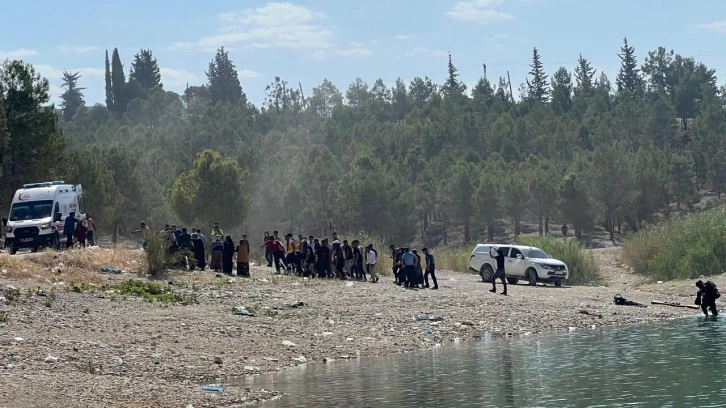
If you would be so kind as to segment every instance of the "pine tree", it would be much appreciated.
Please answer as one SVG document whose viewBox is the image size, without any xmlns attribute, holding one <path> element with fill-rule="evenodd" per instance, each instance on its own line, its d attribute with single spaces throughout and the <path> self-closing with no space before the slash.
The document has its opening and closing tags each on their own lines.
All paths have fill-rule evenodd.
<svg viewBox="0 0 726 408">
<path fill-rule="evenodd" d="M 547 102 L 549 98 L 549 93 L 548 84 L 541 60 L 541 58 L 536 47 L 533 50 L 532 64 L 530 65 L 531 69 L 529 73 L 531 80 L 527 78 L 527 97 L 531 100 L 542 102 Z"/>
<path fill-rule="evenodd" d="M 73 117 L 78 109 L 85 104 L 84 98 L 82 92 L 83 88 L 78 87 L 77 81 L 81 76 L 79 72 L 73 72 L 75 73 L 64 71 L 62 80 L 63 82 L 62 87 L 65 88 L 65 92 L 61 96 L 61 105 L 63 117 L 65 121 L 70 121 Z"/>
<path fill-rule="evenodd" d="M 245 98 L 234 63 L 230 60 L 227 52 L 221 47 L 217 52 L 214 59 L 210 62 L 209 69 L 206 73 L 208 80 L 208 85 L 211 95 L 211 103 L 214 104 L 218 102 L 227 103 L 235 103 Z"/>
<path fill-rule="evenodd" d="M 621 67 L 616 82 L 619 94 L 626 92 L 633 96 L 642 96 L 644 92 L 644 82 L 638 66 L 634 47 L 629 45 L 626 38 L 624 38 L 624 43 L 621 49 L 621 53 L 618 55 L 621 61 Z"/>
<path fill-rule="evenodd" d="M 552 110 L 559 115 L 569 111 L 572 106 L 572 88 L 571 75 L 565 67 L 560 67 L 553 75 L 551 80 L 552 88 L 552 102 L 551 100 Z"/>
<path fill-rule="evenodd" d="M 577 65 L 575 69 L 575 75 L 576 85 L 575 94 L 589 94 L 593 86 L 593 80 L 596 70 L 592 68 L 590 62 L 580 54 Z"/>
<path fill-rule="evenodd" d="M 152 54 L 151 50 L 147 50 L 141 49 L 140 52 L 135 55 L 131 68 L 129 78 L 130 82 L 135 81 L 144 89 L 162 88 L 160 70 L 156 59 Z"/>
<path fill-rule="evenodd" d="M 118 116 L 125 112 L 128 102 L 125 76 L 119 53 L 117 48 L 114 48 L 112 55 L 111 66 L 111 86 L 113 97 L 113 103 L 114 111 Z"/>
<path fill-rule="evenodd" d="M 444 86 L 444 90 L 448 96 L 455 95 L 460 95 L 464 93 L 466 89 L 465 85 L 457 79 L 458 77 L 458 73 L 456 68 L 453 64 L 451 55 L 449 52 L 448 59 L 448 77 Z"/>
<path fill-rule="evenodd" d="M 106 102 L 106 106 L 109 110 L 113 111 L 113 94 L 111 74 L 110 64 L 108 55 L 108 51 L 106 49 L 105 60 L 105 82 Z"/>
</svg>

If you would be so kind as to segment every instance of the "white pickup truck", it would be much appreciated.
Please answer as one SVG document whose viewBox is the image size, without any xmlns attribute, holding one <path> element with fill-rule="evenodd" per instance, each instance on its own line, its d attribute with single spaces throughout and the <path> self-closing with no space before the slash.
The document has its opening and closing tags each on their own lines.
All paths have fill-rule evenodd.
<svg viewBox="0 0 726 408">
<path fill-rule="evenodd" d="M 505 277 L 509 283 L 514 284 L 521 279 L 526 279 L 530 285 L 534 285 L 538 282 L 552 282 L 558 287 L 563 285 L 568 277 L 568 269 L 565 263 L 551 257 L 541 249 L 527 246 L 499 244 L 478 244 L 473 250 L 470 256 L 470 269 L 478 272 L 484 282 L 491 282 L 496 268 L 496 261 L 493 257 L 497 249 L 501 249 L 505 257 Z"/>
</svg>

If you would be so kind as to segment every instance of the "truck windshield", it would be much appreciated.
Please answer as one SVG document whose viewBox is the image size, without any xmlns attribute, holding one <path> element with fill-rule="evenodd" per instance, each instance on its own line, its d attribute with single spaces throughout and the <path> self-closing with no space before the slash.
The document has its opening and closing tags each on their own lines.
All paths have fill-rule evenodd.
<svg viewBox="0 0 726 408">
<path fill-rule="evenodd" d="M 12 205 L 9 217 L 9 221 L 31 220 L 51 217 L 53 206 L 53 200 L 42 200 L 40 201 L 36 201 L 16 203 Z"/>
</svg>

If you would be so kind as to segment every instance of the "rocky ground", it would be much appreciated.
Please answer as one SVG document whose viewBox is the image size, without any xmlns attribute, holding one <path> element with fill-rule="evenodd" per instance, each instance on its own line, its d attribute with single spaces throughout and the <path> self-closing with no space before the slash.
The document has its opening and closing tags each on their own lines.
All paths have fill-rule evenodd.
<svg viewBox="0 0 726 408">
<path fill-rule="evenodd" d="M 252 267 L 252 279 L 216 277 L 211 272 L 173 273 L 162 282 L 172 281 L 175 292 L 196 295 L 198 303 L 186 306 L 149 303 L 133 296 L 125 297 L 113 292 L 113 284 L 127 278 L 128 273 L 103 278 L 106 286 L 85 286 L 76 291 L 68 290 L 69 284 L 57 278 L 53 285 L 40 278 L 8 279 L 0 275 L 0 286 L 13 285 L 22 296 L 0 307 L 0 377 L 0 407 L 215 407 L 249 403 L 277 396 L 275 391 L 227 386 L 222 393 L 204 391 L 199 387 L 258 373 L 273 372 L 300 364 L 323 364 L 330 359 L 345 359 L 421 350 L 456 341 L 474 340 L 489 330 L 494 336 L 521 335 L 540 332 L 589 329 L 604 326 L 676 318 L 697 313 L 694 309 L 649 305 L 652 299 L 692 304 L 693 282 L 644 285 L 638 277 L 620 263 L 618 247 L 593 250 L 602 272 L 602 286 L 568 287 L 509 285 L 509 296 L 489 293 L 490 285 L 479 282 L 478 275 L 443 271 L 438 273 L 440 290 L 407 290 L 392 284 L 392 277 L 382 277 L 378 284 L 273 276 L 267 267 Z M 650 306 L 646 308 L 613 305 L 614 293 Z M 246 306 L 255 316 L 235 315 L 232 311 L 235 306 Z M 416 320 L 424 314 L 434 320 Z"/>
</svg>

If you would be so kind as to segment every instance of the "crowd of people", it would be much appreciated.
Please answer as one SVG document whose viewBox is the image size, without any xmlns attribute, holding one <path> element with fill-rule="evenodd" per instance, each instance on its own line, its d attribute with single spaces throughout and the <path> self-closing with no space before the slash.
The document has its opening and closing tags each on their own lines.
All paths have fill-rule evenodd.
<svg viewBox="0 0 726 408">
<path fill-rule="evenodd" d="M 77 245 L 80 247 L 85 247 L 86 245 L 95 246 L 95 233 L 96 227 L 94 222 L 89 213 L 85 214 L 85 218 L 81 219 L 77 218 L 75 212 L 70 212 L 64 222 L 63 229 L 63 233 L 66 238 L 66 248 L 71 248 Z"/>
<path fill-rule="evenodd" d="M 367 281 L 373 283 L 378 283 L 380 279 L 377 268 L 379 256 L 378 251 L 371 242 L 364 246 L 358 239 L 349 240 L 339 238 L 336 232 L 332 233 L 332 239 L 298 235 L 296 239 L 290 232 L 281 238 L 278 231 L 265 231 L 262 245 L 258 248 L 263 251 L 267 267 L 275 267 L 275 274 L 295 274 L 301 277 Z M 250 243 L 244 233 L 237 243 L 215 223 L 209 235 L 213 238 L 211 242 L 201 230 L 196 228 L 189 230 L 168 224 L 158 235 L 168 240 L 170 253 L 181 255 L 176 259 L 191 270 L 208 268 L 216 272 L 232 275 L 235 268 L 235 257 L 237 276 L 250 277 Z M 414 249 L 390 245 L 394 284 L 408 288 L 424 288 L 439 289 L 436 278 L 434 256 L 426 248 L 422 248 L 423 257 Z M 139 230 L 134 231 L 143 235 L 145 247 L 154 234 L 145 223 L 141 222 Z M 430 276 L 433 286 L 428 285 Z"/>
</svg>

